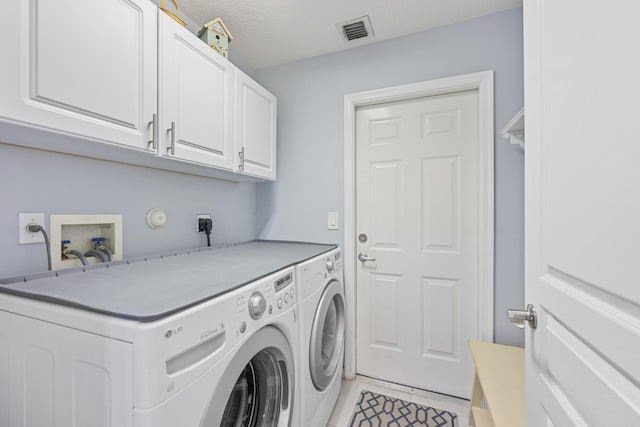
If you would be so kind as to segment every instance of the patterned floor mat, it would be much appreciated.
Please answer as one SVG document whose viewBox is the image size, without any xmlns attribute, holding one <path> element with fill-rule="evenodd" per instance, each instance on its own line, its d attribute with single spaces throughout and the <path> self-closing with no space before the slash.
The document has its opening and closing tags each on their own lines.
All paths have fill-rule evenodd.
<svg viewBox="0 0 640 427">
<path fill-rule="evenodd" d="M 356 404 L 348 427 L 410 427 L 414 426 L 429 427 L 458 427 L 458 419 L 455 413 L 421 405 L 362 390 L 360 398 Z"/>
</svg>

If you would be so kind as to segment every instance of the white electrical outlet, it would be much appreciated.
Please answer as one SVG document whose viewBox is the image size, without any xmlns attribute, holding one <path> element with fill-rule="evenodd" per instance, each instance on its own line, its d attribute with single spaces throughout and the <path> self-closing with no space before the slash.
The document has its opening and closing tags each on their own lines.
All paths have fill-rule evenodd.
<svg viewBox="0 0 640 427">
<path fill-rule="evenodd" d="M 44 235 L 40 232 L 30 232 L 25 228 L 30 224 L 37 224 L 45 228 L 45 217 L 44 213 L 18 213 L 18 223 L 19 231 L 18 229 L 19 244 L 25 244 L 44 243 Z"/>
<path fill-rule="evenodd" d="M 200 232 L 199 227 L 199 219 L 211 219 L 211 214 L 197 214 L 196 217 L 196 231 Z"/>
<path fill-rule="evenodd" d="M 331 230 L 338 230 L 339 228 L 338 212 L 329 212 L 328 215 L 328 229 Z"/>
</svg>

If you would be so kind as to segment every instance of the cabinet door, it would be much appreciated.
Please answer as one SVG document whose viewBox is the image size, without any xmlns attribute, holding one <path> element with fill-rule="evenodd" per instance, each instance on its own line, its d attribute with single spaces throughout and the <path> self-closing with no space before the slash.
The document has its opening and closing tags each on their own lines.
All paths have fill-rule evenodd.
<svg viewBox="0 0 640 427">
<path fill-rule="evenodd" d="M 157 98 L 157 20 L 157 7 L 147 0 L 111 0 L 107 1 L 87 0 L 30 0 L 26 1 L 4 1 L 0 18 L 0 33 L 3 65 L 0 74 L 0 118 L 23 124 L 137 148 L 141 150 L 152 150 L 150 123 L 156 110 Z"/>
<path fill-rule="evenodd" d="M 277 98 L 242 72 L 236 68 L 235 77 L 235 135 L 237 151 L 241 152 L 238 171 L 242 173 L 272 180 L 276 180 L 276 136 Z"/>
<path fill-rule="evenodd" d="M 159 19 L 160 39 L 159 59 L 160 63 L 160 113 L 162 125 L 160 131 L 163 142 L 162 154 L 192 162 L 228 169 L 233 169 L 232 94 L 233 65 L 217 53 L 205 43 L 179 25 L 164 13 L 160 13 Z"/>
</svg>

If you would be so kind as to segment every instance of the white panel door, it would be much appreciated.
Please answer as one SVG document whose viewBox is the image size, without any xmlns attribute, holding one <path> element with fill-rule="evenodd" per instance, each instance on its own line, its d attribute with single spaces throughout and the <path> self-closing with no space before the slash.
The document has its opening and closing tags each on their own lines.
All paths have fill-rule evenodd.
<svg viewBox="0 0 640 427">
<path fill-rule="evenodd" d="M 640 201 L 638 194 L 640 179 L 640 126 L 637 96 L 640 92 L 640 55 L 638 50 L 640 5 L 636 0 L 623 0 L 607 4 L 605 12 L 602 3 L 528 0 L 524 4 L 525 44 L 525 103 L 526 153 L 525 158 L 526 302 L 534 305 L 538 314 L 537 329 L 526 328 L 526 350 L 527 426 L 585 427 L 640 426 L 640 292 L 638 269 L 640 249 Z"/>
<path fill-rule="evenodd" d="M 359 374 L 410 386 L 463 397 L 469 397 L 473 372 L 472 362 L 466 345 L 467 339 L 478 339 L 479 235 L 479 174 L 478 93 L 473 91 L 358 108 L 356 115 L 357 234 L 367 236 L 367 242 L 357 241 L 357 250 L 377 260 L 357 263 L 357 370 Z"/>
<path fill-rule="evenodd" d="M 236 148 L 239 153 L 238 171 L 245 174 L 275 180 L 276 176 L 276 138 L 277 98 L 241 71 L 236 68 L 235 77 L 235 130 Z"/>
<path fill-rule="evenodd" d="M 160 108 L 161 124 L 160 128 L 161 154 L 189 161 L 231 170 L 233 166 L 233 120 L 232 116 L 233 88 L 233 65 L 207 45 L 164 13 L 159 13 L 160 41 Z"/>
<path fill-rule="evenodd" d="M 145 0 L 114 0 L 108 1 L 64 0 L 3 1 L 0 23 L 0 34 L 3 40 L 2 53 L 3 65 L 0 72 L 0 116 L 11 120 L 128 146 L 143 150 L 150 150 L 151 122 L 157 103 L 157 25 L 156 20 L 157 6 Z"/>
</svg>

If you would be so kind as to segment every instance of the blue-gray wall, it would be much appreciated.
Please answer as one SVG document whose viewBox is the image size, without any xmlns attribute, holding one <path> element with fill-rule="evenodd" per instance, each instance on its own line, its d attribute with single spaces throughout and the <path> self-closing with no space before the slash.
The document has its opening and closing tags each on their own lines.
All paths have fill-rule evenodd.
<svg viewBox="0 0 640 427">
<path fill-rule="evenodd" d="M 50 214 L 123 214 L 123 257 L 129 257 L 207 245 L 204 234 L 195 232 L 197 213 L 211 213 L 213 218 L 213 243 L 249 240 L 256 238 L 256 183 L 237 183 L 85 158 L 0 144 L 0 252 L 0 277 L 47 270 L 44 244 L 18 245 L 18 212 L 45 212 L 47 230 Z M 152 207 L 161 207 L 166 211 L 168 220 L 163 228 L 153 230 L 146 225 L 146 214 Z"/>
<path fill-rule="evenodd" d="M 491 69 L 495 70 L 496 182 L 496 293 L 495 341 L 510 344 L 523 344 L 523 335 L 505 320 L 504 309 L 523 306 L 523 151 L 501 139 L 498 132 L 523 105 L 522 28 L 521 9 L 505 12 L 405 37 L 255 72 L 243 68 L 279 97 L 278 152 L 278 182 L 272 184 L 250 184 L 240 184 L 5 145 L 0 145 L 0 277 L 46 269 L 43 245 L 17 245 L 17 212 L 44 212 L 47 216 L 53 213 L 122 213 L 124 220 L 124 256 L 128 257 L 202 245 L 205 237 L 194 232 L 195 214 L 210 212 L 214 218 L 214 242 L 240 241 L 257 237 L 344 243 L 343 231 L 327 231 L 327 211 L 338 211 L 343 218 L 343 95 L 350 93 Z M 168 213 L 168 223 L 163 229 L 151 230 L 145 223 L 146 212 L 153 207 L 163 207 Z M 96 177 L 90 181 L 77 180 L 73 177 Z"/>
<path fill-rule="evenodd" d="M 238 184 L 225 181 L 35 150 L 2 144 L 0 139 L 0 255 L 0 277 L 47 270 L 44 244 L 18 245 L 18 212 L 45 212 L 47 230 L 50 214 L 94 214 L 119 213 L 123 215 L 123 256 L 130 257 L 179 249 L 206 245 L 204 234 L 195 232 L 196 213 L 209 213 L 213 215 L 214 230 L 212 238 L 214 243 L 256 239 L 256 185 L 252 183 Z M 146 224 L 146 212 L 153 207 L 161 207 L 168 213 L 168 222 L 162 229 L 152 230 Z M 187 22 L 189 30 L 196 32 L 200 27 L 180 12 L 181 17 Z M 236 61 L 242 67 L 242 60 L 238 57 Z M 160 0 L 151 0 L 158 4 Z"/>
<path fill-rule="evenodd" d="M 523 334 L 506 321 L 505 309 L 524 306 L 523 228 L 523 151 L 502 139 L 498 132 L 523 105 L 522 9 L 517 9 L 408 36 L 258 71 L 253 76 L 278 97 L 278 179 L 276 183 L 257 184 L 257 223 L 259 236 L 266 238 L 344 243 L 343 231 L 327 231 L 327 211 L 338 211 L 343 219 L 343 99 L 345 94 L 486 70 L 495 70 L 495 340 L 500 343 L 524 345 Z"/>
</svg>

